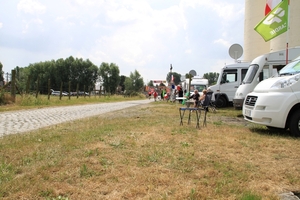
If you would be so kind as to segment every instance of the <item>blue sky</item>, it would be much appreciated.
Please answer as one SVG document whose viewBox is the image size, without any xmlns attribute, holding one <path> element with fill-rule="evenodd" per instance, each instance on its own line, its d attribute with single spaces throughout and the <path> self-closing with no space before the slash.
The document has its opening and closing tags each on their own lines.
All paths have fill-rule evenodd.
<svg viewBox="0 0 300 200">
<path fill-rule="evenodd" d="M 240 0 L 120 0 L 8 0 L 0 6 L 0 61 L 3 65 L 4 73 L 9 72 L 16 66 L 25 67 L 32 63 L 59 59 L 71 56 L 89 60 L 99 67 L 102 62 L 114 63 L 120 67 L 120 75 L 128 76 L 136 69 L 141 75 L 146 83 L 152 80 L 162 80 L 166 78 L 171 63 L 173 67 L 173 71 L 183 75 L 193 69 L 201 76 L 205 73 L 212 72 L 218 72 L 223 65 L 235 62 L 228 54 L 228 50 L 231 45 L 237 43 L 243 46 L 244 18 L 244 1 Z"/>
</svg>

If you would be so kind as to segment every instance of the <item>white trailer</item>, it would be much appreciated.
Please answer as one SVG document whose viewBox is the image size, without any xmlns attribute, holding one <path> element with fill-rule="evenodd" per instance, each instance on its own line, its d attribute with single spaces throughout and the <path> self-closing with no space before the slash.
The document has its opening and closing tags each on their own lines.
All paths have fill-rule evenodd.
<svg viewBox="0 0 300 200">
<path fill-rule="evenodd" d="M 186 89 L 187 93 L 189 90 L 189 88 L 192 95 L 194 91 L 194 90 L 198 90 L 201 95 L 203 89 L 207 89 L 208 87 L 208 83 L 209 83 L 208 79 L 205 79 L 199 76 L 195 76 L 191 78 L 191 81 L 189 85 L 189 79 L 186 79 L 185 83 L 185 87 L 183 87 L 185 91 Z"/>
<path fill-rule="evenodd" d="M 221 68 L 218 79 L 216 84 L 209 87 L 209 89 L 213 91 L 215 95 L 216 102 L 216 106 L 220 108 L 221 107 L 225 107 L 232 103 L 233 99 L 234 96 L 237 89 L 245 76 L 250 64 L 251 63 L 242 62 L 240 63 L 230 64 L 225 66 Z"/>
<path fill-rule="evenodd" d="M 282 69 L 285 65 L 293 60 L 300 55 L 300 47 L 294 47 L 296 48 L 291 48 L 287 50 L 282 50 L 262 55 L 254 59 L 251 63 L 244 79 L 241 84 L 236 91 L 235 95 L 233 99 L 233 106 L 237 109 L 242 109 L 243 103 L 245 98 L 248 93 L 252 92 L 255 87 L 259 82 L 263 80 L 271 77 L 278 76 L 278 71 Z"/>
<path fill-rule="evenodd" d="M 279 77 L 270 78 L 265 80 L 261 82 L 254 88 L 253 92 L 249 93 L 246 97 L 243 107 L 243 115 L 245 120 L 272 128 L 272 127 L 284 129 L 289 129 L 291 133 L 295 136 L 300 137 L 300 55 L 295 61 L 285 66 L 279 73 Z"/>
</svg>

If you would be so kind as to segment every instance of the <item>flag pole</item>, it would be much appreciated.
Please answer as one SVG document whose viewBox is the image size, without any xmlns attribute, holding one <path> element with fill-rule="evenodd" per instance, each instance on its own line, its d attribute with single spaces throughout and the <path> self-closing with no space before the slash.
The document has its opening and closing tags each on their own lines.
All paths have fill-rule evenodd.
<svg viewBox="0 0 300 200">
<path fill-rule="evenodd" d="M 290 0 L 288 0 L 288 18 L 287 22 L 288 21 L 287 27 L 287 31 L 286 35 L 287 33 L 286 39 L 287 37 L 286 42 L 286 64 L 288 64 L 288 55 L 289 41 L 289 35 L 290 23 L 290 19 L 289 21 L 290 17 Z"/>
</svg>

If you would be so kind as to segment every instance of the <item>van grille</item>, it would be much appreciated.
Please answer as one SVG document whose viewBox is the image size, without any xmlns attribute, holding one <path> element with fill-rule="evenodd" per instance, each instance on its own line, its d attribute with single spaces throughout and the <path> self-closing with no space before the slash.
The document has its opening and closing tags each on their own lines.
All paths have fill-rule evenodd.
<svg viewBox="0 0 300 200">
<path fill-rule="evenodd" d="M 245 105 L 254 106 L 257 100 L 257 96 L 247 96 L 246 100 L 245 101 Z"/>
</svg>

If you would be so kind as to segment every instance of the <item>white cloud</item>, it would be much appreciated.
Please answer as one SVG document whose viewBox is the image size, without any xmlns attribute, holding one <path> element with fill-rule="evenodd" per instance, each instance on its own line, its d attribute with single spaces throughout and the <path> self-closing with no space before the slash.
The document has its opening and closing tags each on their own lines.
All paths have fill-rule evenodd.
<svg viewBox="0 0 300 200">
<path fill-rule="evenodd" d="M 8 66 L 25 66 L 35 61 L 40 62 L 46 58 L 50 60 L 72 56 L 80 56 L 85 59 L 89 59 L 98 66 L 103 62 L 116 63 L 120 68 L 122 75 L 127 75 L 136 68 L 146 80 L 165 78 L 171 62 L 177 73 L 185 73 L 191 69 L 195 69 L 199 75 L 211 71 L 213 66 L 217 66 L 216 61 L 228 57 L 228 49 L 231 43 L 240 43 L 243 36 L 243 30 L 238 26 L 243 27 L 243 6 L 241 2 L 236 0 L 213 0 L 209 1 L 189 0 L 170 0 L 166 1 L 156 0 L 128 0 L 124 1 L 118 0 L 62 0 L 41 1 L 35 0 L 20 0 L 18 4 L 14 1 L 8 1 L 15 10 L 11 10 L 1 13 L 7 13 L 0 24 L 1 31 L 6 30 L 6 35 L 1 34 L 0 47 L 6 41 L 7 48 L 12 49 L 11 59 L 6 56 L 3 60 L 4 68 Z M 19 59 L 13 59 L 23 52 L 19 49 L 25 50 L 29 56 Z M 17 19 L 11 16 L 14 12 L 19 13 Z M 8 28 L 7 24 L 14 24 Z M 3 24 L 7 25 L 4 30 Z M 39 50 L 37 55 L 35 50 Z"/>
<path fill-rule="evenodd" d="M 38 15 L 45 14 L 46 10 L 46 6 L 45 6 L 38 1 L 36 0 L 21 0 L 17 5 L 17 10 L 21 13 L 20 18 L 21 16 L 23 24 L 22 27 L 23 27 L 22 32 L 24 34 L 30 32 L 30 28 L 34 28 L 34 30 L 36 25 L 37 27 L 43 24 L 43 20 Z M 29 15 L 23 15 L 25 14 L 31 14 Z"/>
<path fill-rule="evenodd" d="M 191 54 L 192 52 L 192 50 L 190 49 L 188 49 L 186 50 L 185 51 L 186 54 Z"/>
<path fill-rule="evenodd" d="M 44 14 L 46 10 L 46 7 L 43 5 L 38 1 L 34 0 L 22 0 L 18 3 L 17 8 L 18 10 L 24 12 L 24 13 L 35 14 Z"/>
<path fill-rule="evenodd" d="M 244 12 L 244 3 L 242 3 L 238 1 L 234 1 L 214 0 L 206 1 L 192 0 L 182 0 L 181 2 L 181 6 L 184 7 L 190 7 L 194 8 L 201 7 L 204 9 L 207 9 L 213 11 L 212 16 L 208 17 L 213 17 L 213 15 L 217 15 L 226 20 L 236 18 L 236 16 Z"/>
<path fill-rule="evenodd" d="M 85 6 L 90 7 L 98 7 L 102 5 L 105 1 L 106 0 L 67 0 L 70 1 L 71 5 L 74 1 L 80 6 L 84 6 L 85 8 Z"/>
<path fill-rule="evenodd" d="M 172 38 L 176 37 L 178 30 L 182 29 L 185 25 L 185 21 L 178 6 L 174 6 L 166 10 L 160 11 L 151 9 L 148 4 L 134 2 L 134 4 L 127 4 L 123 6 L 119 6 L 115 11 L 112 7 L 107 12 L 109 18 L 112 23 L 112 26 L 116 26 L 116 24 L 121 23 L 117 30 L 110 35 L 98 39 L 99 47 L 103 46 L 107 47 L 106 50 L 118 55 L 128 65 L 139 66 L 143 66 L 157 57 L 157 52 L 169 48 L 163 43 Z"/>
<path fill-rule="evenodd" d="M 215 40 L 214 43 L 216 44 L 220 44 L 224 46 L 225 47 L 229 48 L 231 45 L 232 44 L 228 43 L 230 42 L 223 39 L 217 39 L 219 40 Z"/>
<path fill-rule="evenodd" d="M 129 0 L 129 2 L 122 4 L 114 4 L 108 5 L 106 6 L 107 10 L 106 12 L 107 16 L 113 23 L 120 22 L 125 22 L 140 21 L 144 19 L 146 17 L 152 12 L 151 8 L 147 4 L 142 1 L 130 2 Z"/>
</svg>

